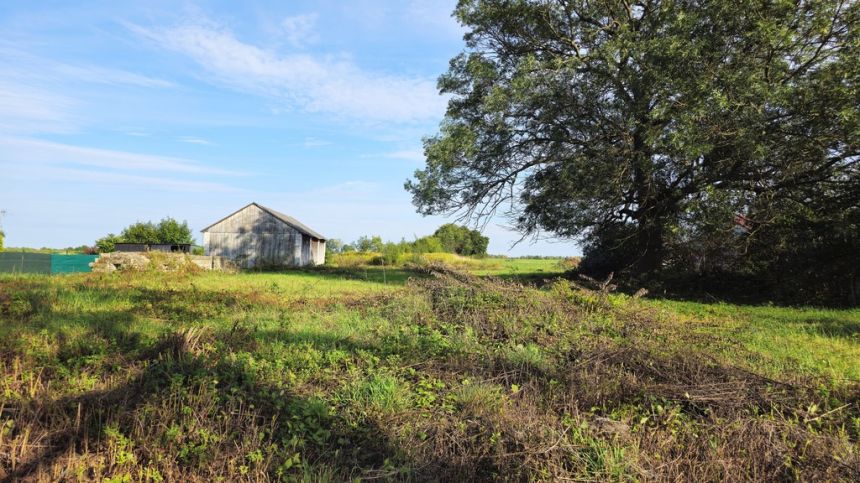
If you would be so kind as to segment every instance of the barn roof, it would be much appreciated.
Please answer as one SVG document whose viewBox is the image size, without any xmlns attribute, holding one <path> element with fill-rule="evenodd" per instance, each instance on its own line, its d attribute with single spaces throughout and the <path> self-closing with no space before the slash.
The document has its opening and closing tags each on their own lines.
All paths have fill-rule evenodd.
<svg viewBox="0 0 860 483">
<path fill-rule="evenodd" d="M 253 205 L 266 212 L 302 233 L 317 239 L 325 241 L 326 237 L 311 229 L 296 219 L 290 216 L 266 207 L 254 202 L 253 202 L 235 211 L 200 231 L 204 232 L 248 207 Z"/>
</svg>

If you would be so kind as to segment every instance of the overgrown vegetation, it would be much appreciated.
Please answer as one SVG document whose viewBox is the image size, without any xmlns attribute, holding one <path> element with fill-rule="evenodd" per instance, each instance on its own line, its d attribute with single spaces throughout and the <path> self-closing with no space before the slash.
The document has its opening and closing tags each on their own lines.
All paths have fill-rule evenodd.
<svg viewBox="0 0 860 483">
<path fill-rule="evenodd" d="M 150 481 L 289 479 L 341 481 L 356 478 L 431 480 L 685 479 L 690 480 L 853 480 L 860 476 L 860 340 L 860 311 L 765 308 L 650 301 L 584 289 L 558 279 L 539 288 L 437 268 L 411 274 L 375 267 L 301 272 L 240 274 L 150 272 L 43 277 L 0 276 L 0 479 Z M 559 260 L 497 261 L 496 275 L 509 275 L 513 267 L 559 273 Z"/>
</svg>

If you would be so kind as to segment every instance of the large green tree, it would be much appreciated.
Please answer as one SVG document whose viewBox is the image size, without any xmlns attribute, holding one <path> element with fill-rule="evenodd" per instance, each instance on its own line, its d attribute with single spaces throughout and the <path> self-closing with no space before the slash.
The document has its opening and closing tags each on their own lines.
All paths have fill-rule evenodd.
<svg viewBox="0 0 860 483">
<path fill-rule="evenodd" d="M 454 14 L 467 29 L 465 51 L 453 59 L 439 82 L 441 91 L 452 96 L 439 133 L 425 141 L 426 167 L 405 184 L 421 214 L 460 213 L 465 217 L 485 218 L 504 211 L 524 234 L 543 232 L 609 246 L 623 245 L 632 271 L 649 273 L 661 268 L 684 232 L 729 237 L 726 214 L 744 213 L 762 227 L 780 218 L 786 204 L 803 204 L 823 191 L 846 191 L 857 179 L 860 154 L 860 26 L 857 1 L 676 0 L 668 1 L 460 0 Z"/>
</svg>

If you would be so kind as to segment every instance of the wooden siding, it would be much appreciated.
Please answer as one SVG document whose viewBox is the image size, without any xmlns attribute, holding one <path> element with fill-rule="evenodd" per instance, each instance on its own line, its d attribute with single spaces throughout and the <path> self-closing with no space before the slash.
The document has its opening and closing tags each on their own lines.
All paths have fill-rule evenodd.
<svg viewBox="0 0 860 483">
<path fill-rule="evenodd" d="M 311 244 L 311 256 L 314 261 L 314 265 L 322 265 L 325 261 L 325 249 L 326 243 L 324 240 L 312 239 Z"/>
<path fill-rule="evenodd" d="M 324 263 L 325 252 L 324 247 L 325 243 L 300 232 L 276 217 L 254 205 L 249 205 L 233 215 L 208 228 L 203 234 L 203 240 L 207 255 L 221 256 L 231 259 L 240 266 L 247 268 L 266 266 L 299 266 L 318 265 Z"/>
</svg>

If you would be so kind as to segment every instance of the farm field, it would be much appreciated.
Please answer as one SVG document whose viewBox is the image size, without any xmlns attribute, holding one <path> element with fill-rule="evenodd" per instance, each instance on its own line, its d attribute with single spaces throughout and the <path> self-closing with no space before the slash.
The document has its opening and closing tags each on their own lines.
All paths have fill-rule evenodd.
<svg viewBox="0 0 860 483">
<path fill-rule="evenodd" d="M 662 479 L 709 480 L 787 479 L 848 481 L 860 477 L 860 310 L 830 310 L 646 300 L 585 290 L 554 278 L 564 271 L 557 259 L 486 259 L 465 272 L 420 273 L 371 267 L 268 273 L 134 273 L 0 277 L 0 479 L 147 481 L 259 480 L 340 481 L 354 479 L 411 480 L 639 480 Z M 537 277 L 550 279 L 539 288 L 520 284 Z"/>
</svg>

